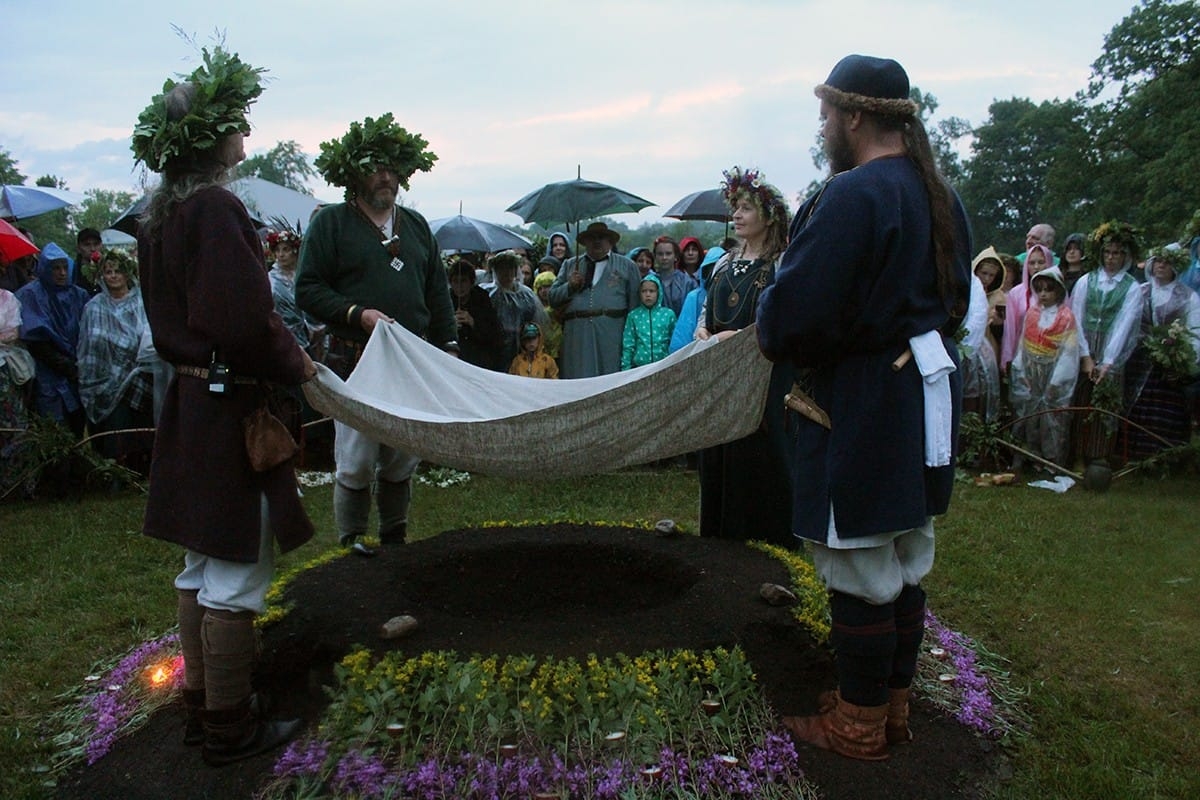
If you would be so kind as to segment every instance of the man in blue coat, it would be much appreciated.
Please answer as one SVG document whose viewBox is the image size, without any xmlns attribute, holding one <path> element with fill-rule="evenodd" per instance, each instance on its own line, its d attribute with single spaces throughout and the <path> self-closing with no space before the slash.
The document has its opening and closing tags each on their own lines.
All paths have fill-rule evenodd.
<svg viewBox="0 0 1200 800">
<path fill-rule="evenodd" d="M 907 700 L 923 632 L 925 596 L 919 582 L 932 566 L 934 550 L 932 516 L 945 512 L 951 494 L 961 389 L 952 335 L 965 311 L 969 285 L 971 245 L 968 221 L 959 201 L 937 171 L 903 68 L 894 60 L 852 55 L 837 63 L 826 82 L 816 88 L 832 177 L 797 213 L 774 285 L 764 290 L 757 315 L 759 343 L 768 359 L 793 362 L 801 379 L 791 396 L 800 397 L 793 495 L 793 531 L 812 543 L 814 564 L 829 589 L 838 689 L 819 698 L 817 716 L 783 719 L 797 739 L 859 759 L 878 760 L 888 757 L 888 745 L 910 741 Z"/>
</svg>

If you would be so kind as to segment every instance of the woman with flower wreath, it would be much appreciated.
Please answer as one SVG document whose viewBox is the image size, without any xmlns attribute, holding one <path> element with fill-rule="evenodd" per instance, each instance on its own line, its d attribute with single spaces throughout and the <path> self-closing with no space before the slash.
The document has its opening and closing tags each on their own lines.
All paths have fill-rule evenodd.
<svg viewBox="0 0 1200 800">
<path fill-rule="evenodd" d="M 275 308 L 302 348 L 306 350 L 312 358 L 319 361 L 322 349 L 320 345 L 324 334 L 324 326 L 310 323 L 299 309 L 295 297 L 295 279 L 301 241 L 300 235 L 293 231 L 285 230 L 268 232 L 266 239 L 270 255 L 274 260 L 268 275 L 270 279 Z"/>
<path fill-rule="evenodd" d="M 176 578 L 181 648 L 184 660 L 185 744 L 202 744 L 204 762 L 215 766 L 251 757 L 289 740 L 299 729 L 300 721 L 266 721 L 253 697 L 251 679 L 258 642 L 253 618 L 263 612 L 274 569 L 274 544 L 286 553 L 309 540 L 314 532 L 299 498 L 291 459 L 260 471 L 251 465 L 242 423 L 263 406 L 262 382 L 296 385 L 312 378 L 317 369 L 275 311 L 258 233 L 239 198 L 225 187 L 237 163 L 244 159 L 248 108 L 262 92 L 259 70 L 218 46 L 202 52 L 204 63 L 182 82 L 169 80 L 139 116 L 130 145 L 137 160 L 163 176 L 140 220 L 138 247 L 146 311 L 158 355 L 176 368 L 159 417 L 143 533 L 185 547 L 184 569 Z"/>
<path fill-rule="evenodd" d="M 80 397 L 93 435 L 152 426 L 153 377 L 148 364 L 138 361 L 143 336 L 149 327 L 137 279 L 137 265 L 131 257 L 118 250 L 111 250 L 101 254 L 97 269 L 86 277 L 97 287 L 97 294 L 84 306 L 77 352 Z M 105 435 L 96 440 L 97 450 L 103 455 L 140 473 L 148 467 L 152 442 L 146 434 Z"/>
<path fill-rule="evenodd" d="M 1200 295 L 1176 279 L 1187 265 L 1187 254 L 1181 247 L 1159 249 L 1145 264 L 1149 281 L 1141 287 L 1142 308 L 1139 342 L 1128 362 L 1126 383 L 1128 419 L 1173 445 L 1185 445 L 1191 437 L 1191 420 L 1183 387 L 1191 382 L 1200 368 Z M 1128 455 L 1133 460 L 1144 459 L 1168 447 L 1163 441 L 1131 425 L 1128 431 Z"/>
<path fill-rule="evenodd" d="M 1071 294 L 1071 305 L 1079 330 L 1081 366 L 1074 404 L 1080 407 L 1094 406 L 1116 413 L 1123 411 L 1124 367 L 1136 343 L 1143 302 L 1137 281 L 1130 272 L 1138 253 L 1137 234 L 1133 226 L 1109 220 L 1090 233 L 1089 241 L 1093 252 L 1092 259 L 1102 267 L 1085 274 L 1076 284 Z M 1090 412 L 1082 412 L 1076 416 L 1073 434 L 1076 454 L 1086 461 L 1106 459 L 1112 452 L 1116 427 L 1113 417 L 1102 419 Z"/>
<path fill-rule="evenodd" d="M 759 540 L 790 548 L 795 546 L 791 523 L 791 446 L 785 429 L 784 398 L 792 384 L 793 370 L 789 364 L 779 363 L 773 366 L 761 427 L 746 437 L 701 451 L 699 463 L 700 493 L 700 536 L 744 540 Z M 724 172 L 723 193 L 731 211 L 738 247 L 721 258 L 714 267 L 694 338 L 722 340 L 754 324 L 761 292 L 774 282 L 777 266 L 787 244 L 789 212 L 781 191 L 764 181 L 759 171 L 735 166 Z"/>
</svg>

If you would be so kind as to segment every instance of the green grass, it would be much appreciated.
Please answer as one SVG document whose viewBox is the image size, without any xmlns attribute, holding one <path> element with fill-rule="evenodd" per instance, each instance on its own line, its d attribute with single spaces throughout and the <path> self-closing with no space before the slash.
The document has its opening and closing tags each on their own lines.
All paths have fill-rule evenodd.
<svg viewBox="0 0 1200 800">
<path fill-rule="evenodd" d="M 1014 684 L 1027 692 L 1033 734 L 1011 746 L 1013 777 L 995 790 L 996 798 L 1183 798 L 1200 796 L 1200 541 L 1200 481 L 1191 477 L 1160 481 L 1120 480 L 1103 496 L 1076 489 L 1063 495 L 1023 487 L 959 488 L 951 512 L 938 526 L 938 562 L 926 583 L 933 611 L 949 625 L 1011 660 Z M 142 499 L 133 495 L 114 498 L 91 496 L 83 503 L 0 505 L 0 761 L 0 797 L 29 799 L 50 797 L 43 775 L 14 767 L 48 763 L 43 722 L 60 707 L 59 694 L 76 687 L 93 665 L 169 628 L 174 623 L 173 577 L 182 563 L 178 548 L 140 536 Z M 416 486 L 411 534 L 417 539 L 485 521 L 560 518 L 611 521 L 674 519 L 692 531 L 697 527 L 698 497 L 694 473 L 628 471 L 584 479 L 532 480 L 474 477 L 465 485 L 444 489 Z M 318 528 L 318 539 L 282 560 L 282 566 L 303 562 L 333 545 L 331 489 L 307 489 L 305 502 Z"/>
</svg>

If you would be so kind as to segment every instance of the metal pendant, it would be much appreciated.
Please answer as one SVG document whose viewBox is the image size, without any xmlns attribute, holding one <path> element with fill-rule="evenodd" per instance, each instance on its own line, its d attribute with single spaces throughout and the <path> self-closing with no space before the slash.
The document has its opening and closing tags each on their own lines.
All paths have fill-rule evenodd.
<svg viewBox="0 0 1200 800">
<path fill-rule="evenodd" d="M 393 257 L 390 262 L 390 266 L 396 271 L 398 272 L 406 265 L 399 257 Z"/>
</svg>

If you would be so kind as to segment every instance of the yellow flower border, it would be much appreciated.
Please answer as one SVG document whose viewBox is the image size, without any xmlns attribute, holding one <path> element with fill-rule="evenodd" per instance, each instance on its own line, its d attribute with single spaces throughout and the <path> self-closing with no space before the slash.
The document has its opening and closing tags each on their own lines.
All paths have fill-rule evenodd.
<svg viewBox="0 0 1200 800">
<path fill-rule="evenodd" d="M 782 562 L 789 572 L 792 584 L 792 589 L 799 601 L 792 609 L 792 614 L 812 635 L 820 643 L 827 642 L 830 634 L 831 620 L 827 590 L 811 563 L 802 554 L 777 546 L 758 541 L 751 541 L 748 545 Z"/>
</svg>

